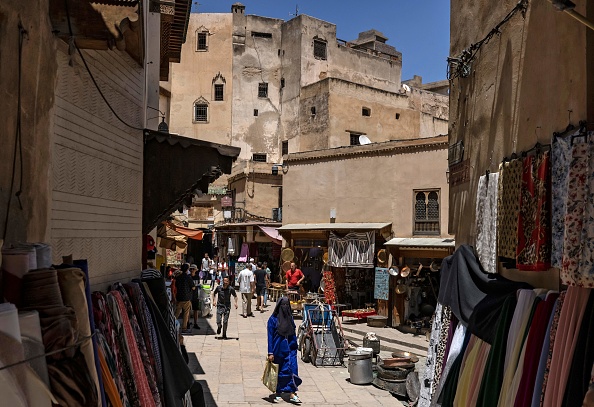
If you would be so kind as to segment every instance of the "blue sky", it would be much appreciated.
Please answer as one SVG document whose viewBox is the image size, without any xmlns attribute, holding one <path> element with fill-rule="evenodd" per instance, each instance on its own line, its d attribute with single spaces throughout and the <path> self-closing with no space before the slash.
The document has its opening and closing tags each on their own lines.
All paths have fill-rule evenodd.
<svg viewBox="0 0 594 407">
<path fill-rule="evenodd" d="M 291 14 L 295 14 L 295 6 L 298 5 L 300 14 L 306 14 L 336 24 L 337 28 L 337 37 L 344 40 L 355 40 L 359 32 L 374 28 L 384 33 L 389 38 L 388 43 L 403 53 L 403 64 L 402 79 L 410 79 L 415 74 L 423 76 L 423 83 L 446 79 L 446 60 L 449 49 L 449 38 L 450 2 L 446 0 L 389 0 L 364 2 L 352 0 L 298 0 L 294 1 L 280 0 L 241 0 L 246 7 L 246 13 L 287 20 L 292 18 Z M 193 12 L 230 12 L 231 6 L 235 1 L 221 0 L 196 0 L 193 4 Z"/>
</svg>

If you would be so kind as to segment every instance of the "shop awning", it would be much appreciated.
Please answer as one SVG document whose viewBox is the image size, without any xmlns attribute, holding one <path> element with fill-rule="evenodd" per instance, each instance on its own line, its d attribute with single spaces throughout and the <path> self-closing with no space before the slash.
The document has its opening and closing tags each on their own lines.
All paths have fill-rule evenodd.
<svg viewBox="0 0 594 407">
<path fill-rule="evenodd" d="M 170 229 L 178 233 L 191 239 L 198 240 L 202 240 L 203 238 L 203 232 L 202 230 L 194 229 L 176 225 L 170 222 L 165 222 L 166 226 Z"/>
<path fill-rule="evenodd" d="M 391 226 L 391 223 L 307 223 L 305 224 L 288 224 L 278 228 L 278 232 L 306 231 L 311 230 L 380 230 Z"/>
<path fill-rule="evenodd" d="M 143 193 L 143 233 L 148 233 L 154 228 L 169 217 L 171 213 L 184 204 L 190 207 L 192 195 L 198 190 L 207 193 L 209 184 L 224 173 L 229 174 L 233 163 L 240 153 L 240 148 L 228 146 L 151 130 L 145 130 L 144 134 Z"/>
<path fill-rule="evenodd" d="M 282 243 L 282 238 L 280 234 L 275 227 L 265 226 L 259 226 L 261 225 L 257 226 L 270 238 L 272 239 L 273 243 L 275 243 L 281 245 Z"/>
<path fill-rule="evenodd" d="M 384 244 L 385 246 L 404 247 L 427 248 L 455 248 L 455 239 L 451 238 L 393 238 Z"/>
</svg>

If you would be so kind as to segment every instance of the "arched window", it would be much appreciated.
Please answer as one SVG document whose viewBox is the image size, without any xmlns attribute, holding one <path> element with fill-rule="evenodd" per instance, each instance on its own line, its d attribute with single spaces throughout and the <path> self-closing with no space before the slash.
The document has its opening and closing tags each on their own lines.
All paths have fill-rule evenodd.
<svg viewBox="0 0 594 407">
<path fill-rule="evenodd" d="M 224 98 L 226 80 L 221 74 L 219 71 L 218 74 L 213 78 L 212 82 L 213 90 L 212 89 L 213 95 L 212 100 L 217 101 L 224 101 L 225 97 Z"/>
<path fill-rule="evenodd" d="M 194 105 L 194 112 L 193 121 L 196 123 L 207 123 L 209 117 L 208 113 L 209 107 L 208 101 L 205 98 L 201 97 L 195 101 L 193 107 Z"/>
<path fill-rule="evenodd" d="M 196 51 L 208 51 L 209 34 L 209 30 L 207 29 L 203 26 L 200 26 L 196 31 Z"/>
<path fill-rule="evenodd" d="M 433 190 L 429 191 L 415 191 L 414 196 L 414 209 L 415 217 L 413 233 L 419 235 L 431 235 L 440 234 L 439 190 Z"/>
</svg>

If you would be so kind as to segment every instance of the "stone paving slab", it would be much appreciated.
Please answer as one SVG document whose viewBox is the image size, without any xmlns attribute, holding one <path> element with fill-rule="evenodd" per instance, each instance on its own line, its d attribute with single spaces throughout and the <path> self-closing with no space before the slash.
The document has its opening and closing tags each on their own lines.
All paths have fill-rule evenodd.
<svg viewBox="0 0 594 407">
<path fill-rule="evenodd" d="M 288 406 L 293 404 L 285 401 L 274 403 L 268 398 L 269 392 L 261 382 L 267 351 L 266 323 L 275 303 L 263 313 L 255 313 L 254 317 L 244 318 L 236 310 L 232 309 L 229 323 L 228 340 L 217 339 L 215 321 L 215 317 L 199 320 L 200 330 L 193 330 L 193 334 L 184 336 L 184 342 L 190 358 L 190 367 L 196 380 L 200 381 L 205 392 L 206 405 L 210 407 L 255 406 L 270 406 L 274 404 Z M 370 385 L 360 386 L 351 384 L 348 380 L 349 376 L 346 367 L 317 367 L 302 362 L 299 358 L 299 376 L 304 380 L 298 391 L 303 406 L 321 406 L 328 407 L 349 405 L 358 407 L 373 406 L 399 407 L 404 405 L 389 393 Z M 389 358 L 389 354 L 382 352 L 381 356 Z M 301 322 L 296 320 L 297 325 Z"/>
</svg>

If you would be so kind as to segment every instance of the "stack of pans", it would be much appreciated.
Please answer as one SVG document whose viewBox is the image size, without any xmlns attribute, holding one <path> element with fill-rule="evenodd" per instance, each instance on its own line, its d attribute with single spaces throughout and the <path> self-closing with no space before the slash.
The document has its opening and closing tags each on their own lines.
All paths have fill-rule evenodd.
<svg viewBox="0 0 594 407">
<path fill-rule="evenodd" d="M 415 371 L 415 364 L 419 359 L 415 356 L 407 352 L 393 352 L 392 358 L 384 359 L 377 366 L 377 376 L 372 383 L 377 387 L 386 390 L 397 396 L 406 397 L 413 401 L 417 400 L 420 392 L 420 384 L 417 373 Z"/>
</svg>

